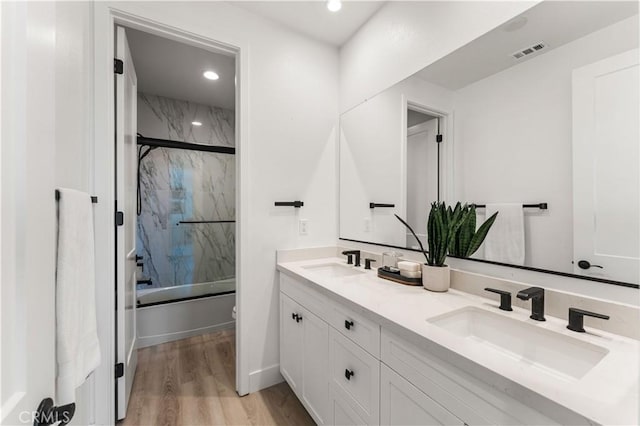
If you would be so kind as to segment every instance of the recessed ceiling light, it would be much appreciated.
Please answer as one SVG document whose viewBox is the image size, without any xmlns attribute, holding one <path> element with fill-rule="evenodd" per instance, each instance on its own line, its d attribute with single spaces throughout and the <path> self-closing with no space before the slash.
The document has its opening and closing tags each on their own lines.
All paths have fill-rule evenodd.
<svg viewBox="0 0 640 426">
<path fill-rule="evenodd" d="M 516 18 L 504 25 L 502 29 L 506 32 L 513 32 L 518 30 L 522 28 L 527 24 L 528 20 L 525 16 L 521 16 L 521 17 Z"/>
<path fill-rule="evenodd" d="M 192 124 L 194 126 L 201 126 L 202 124 L 201 122 L 197 121 L 192 121 L 191 125 Z"/>
<path fill-rule="evenodd" d="M 327 2 L 327 6 L 328 10 L 332 12 L 336 12 L 340 10 L 342 6 L 341 0 L 328 0 Z"/>
<path fill-rule="evenodd" d="M 219 75 L 215 72 L 210 70 L 208 70 L 203 73 L 203 75 L 204 77 L 210 80 L 217 80 L 219 79 Z"/>
</svg>

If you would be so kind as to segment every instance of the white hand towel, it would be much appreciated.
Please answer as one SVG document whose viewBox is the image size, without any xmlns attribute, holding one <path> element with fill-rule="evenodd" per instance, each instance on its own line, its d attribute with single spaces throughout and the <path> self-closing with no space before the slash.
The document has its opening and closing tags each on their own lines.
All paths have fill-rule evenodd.
<svg viewBox="0 0 640 426">
<path fill-rule="evenodd" d="M 56 287 L 56 354 L 57 358 L 56 401 L 59 406 L 75 402 L 75 390 L 85 381 L 87 376 L 100 365 L 100 351 L 97 331 L 94 266 L 94 230 L 91 196 L 79 191 L 68 189 L 60 189 L 60 196 L 58 206 L 58 233 Z"/>
<path fill-rule="evenodd" d="M 484 242 L 485 252 L 485 259 L 498 262 L 520 265 L 524 264 L 525 253 L 524 217 L 522 204 L 508 204 L 486 204 L 486 218 L 491 217 L 495 212 L 499 212 L 495 222 L 489 231 Z"/>
</svg>

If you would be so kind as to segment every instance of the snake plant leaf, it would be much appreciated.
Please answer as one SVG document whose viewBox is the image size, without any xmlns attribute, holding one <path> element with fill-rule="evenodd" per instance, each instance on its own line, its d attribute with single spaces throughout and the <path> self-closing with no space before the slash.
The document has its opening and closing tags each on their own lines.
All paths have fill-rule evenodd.
<svg viewBox="0 0 640 426">
<path fill-rule="evenodd" d="M 473 237 L 476 230 L 476 220 L 475 207 L 467 210 L 465 220 L 458 233 L 457 234 L 459 242 L 457 255 L 464 257 L 466 257 Z"/>
<path fill-rule="evenodd" d="M 414 231 L 408 223 L 401 218 L 396 214 L 394 214 L 397 219 L 410 231 L 418 243 L 420 247 L 421 251 L 427 260 L 428 260 L 427 254 L 422 243 Z"/>
<path fill-rule="evenodd" d="M 455 230 L 455 235 L 452 235 L 449 247 L 449 254 L 459 257 L 468 257 L 477 251 L 484 240 L 495 220 L 495 217 L 489 218 L 476 231 L 476 209 L 474 205 L 469 205 L 465 204 L 461 208 L 461 212 L 456 220 L 460 225 L 452 228 Z M 458 205 L 453 211 L 452 216 L 455 215 Z"/>
<path fill-rule="evenodd" d="M 411 232 L 418 242 L 427 262 L 431 266 L 444 266 L 447 254 L 453 250 L 461 255 L 473 244 L 472 237 L 475 230 L 475 209 L 471 209 L 467 204 L 462 205 L 459 201 L 453 209 L 444 202 L 432 202 L 430 211 L 427 222 L 427 240 L 429 251 L 425 251 L 421 242 L 411 227 L 402 219 L 397 215 L 395 215 Z"/>
<path fill-rule="evenodd" d="M 471 240 L 470 244 L 466 252 L 465 257 L 469 257 L 478 250 L 496 219 L 499 212 L 496 212 L 480 226 L 473 236 Z"/>
</svg>

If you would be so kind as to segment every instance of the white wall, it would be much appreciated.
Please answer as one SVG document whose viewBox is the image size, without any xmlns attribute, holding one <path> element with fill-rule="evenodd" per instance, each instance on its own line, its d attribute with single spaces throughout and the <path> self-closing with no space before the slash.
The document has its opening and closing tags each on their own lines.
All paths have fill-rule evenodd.
<svg viewBox="0 0 640 426">
<path fill-rule="evenodd" d="M 92 24 L 93 7 L 90 2 L 56 2 L 55 93 L 55 117 L 55 187 L 67 187 L 89 192 L 91 187 L 91 142 L 93 135 L 93 30 Z M 83 425 L 91 423 L 93 418 L 93 394 L 94 378 L 92 377 L 78 389 L 76 403 L 77 409 L 72 424 Z M 103 203 L 108 200 L 98 200 Z M 50 256 L 56 256 L 53 251 Z"/>
<path fill-rule="evenodd" d="M 410 77 L 391 87 L 341 116 L 340 165 L 340 237 L 363 241 L 375 241 L 397 246 L 404 246 L 406 239 L 406 229 L 393 215 L 406 216 L 406 177 L 401 171 L 406 170 L 406 120 L 407 102 L 446 114 L 453 110 L 453 92 L 415 77 Z M 369 202 L 396 204 L 394 208 L 369 209 Z M 446 147 L 442 147 L 442 157 L 446 156 Z M 443 134 L 447 133 L 443 123 Z M 365 226 L 365 219 L 369 221 L 369 225 Z"/>
<path fill-rule="evenodd" d="M 174 28 L 241 48 L 241 73 L 238 77 L 243 93 L 248 93 L 239 107 L 241 124 L 241 142 L 238 148 L 242 168 L 240 186 L 243 203 L 239 213 L 241 233 L 248 236 L 241 250 L 241 273 L 239 285 L 241 302 L 240 323 L 248 346 L 244 347 L 250 372 L 248 388 L 251 392 L 279 380 L 278 284 L 275 263 L 275 249 L 334 244 L 337 236 L 336 173 L 336 128 L 338 115 L 338 54 L 337 49 L 301 36 L 235 6 L 222 2 L 172 3 L 123 2 L 107 4 L 129 15 L 134 15 Z M 306 205 L 300 209 L 274 207 L 274 201 L 303 200 Z M 298 218 L 309 219 L 308 236 L 298 236 Z M 108 97 L 103 87 L 97 87 L 101 96 Z M 108 67 L 108 56 L 104 56 L 104 66 Z"/>
<path fill-rule="evenodd" d="M 51 386 L 48 390 L 28 388 L 27 399 L 54 398 L 55 352 L 55 311 L 56 214 L 54 188 L 66 187 L 90 191 L 90 157 L 92 130 L 92 30 L 91 25 L 92 3 L 59 3 L 49 5 L 34 3 L 27 5 L 24 25 L 26 40 L 1 40 L 5 64 L 9 70 L 23 69 L 19 75 L 11 76 L 10 82 L 3 81 L 2 98 L 4 110 L 12 113 L 3 115 L 3 130 L 13 132 L 4 146 L 15 159 L 9 174 L 3 174 L 3 190 L 15 184 L 16 203 L 11 213 L 17 218 L 14 231 L 19 250 L 12 256 L 2 248 L 6 259 L 13 264 L 20 287 L 27 290 L 24 296 L 32 301 L 24 306 L 34 305 L 33 299 L 49 301 L 52 309 L 28 313 L 39 322 L 38 328 L 48 335 L 44 340 L 33 328 L 18 329 L 21 336 L 26 339 L 26 350 L 19 355 L 25 360 L 27 377 L 32 374 L 37 375 L 37 380 L 29 379 L 29 383 L 41 381 Z M 87 424 L 91 423 L 93 382 L 91 377 L 76 393 L 77 411 L 72 424 Z M 43 354 L 51 354 L 50 363 L 39 362 Z M 19 371 L 21 363 L 16 361 L 11 367 Z M 3 237 L 3 246 L 12 244 Z M 35 404 L 27 409 L 36 409 Z"/>
<path fill-rule="evenodd" d="M 526 255 L 525 264 L 551 270 L 572 272 L 573 244 L 572 136 L 571 74 L 574 69 L 638 46 L 637 15 L 586 36 L 468 86 L 455 92 L 455 107 L 456 177 L 458 181 L 458 199 L 476 203 L 499 202 L 549 202 L 549 211 L 525 210 Z"/>
<path fill-rule="evenodd" d="M 506 1 L 502 2 L 468 1 L 410 2 L 399 1 L 387 3 L 366 23 L 357 32 L 340 50 L 340 111 L 343 112 L 411 75 L 460 47 L 535 5 L 539 1 Z"/>
</svg>

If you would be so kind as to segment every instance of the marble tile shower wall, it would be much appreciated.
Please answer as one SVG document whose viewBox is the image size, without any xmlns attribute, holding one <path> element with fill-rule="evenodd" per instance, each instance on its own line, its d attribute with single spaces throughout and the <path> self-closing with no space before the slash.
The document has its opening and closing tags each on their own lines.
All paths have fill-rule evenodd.
<svg viewBox="0 0 640 426">
<path fill-rule="evenodd" d="M 215 281 L 232 277 L 235 273 L 235 223 L 180 224 L 181 221 L 235 220 L 235 155 L 176 149 L 156 148 L 142 160 L 140 167 L 141 213 L 138 219 L 138 254 L 144 256 L 144 277 L 152 279 L 153 285 L 145 288 L 174 286 Z M 234 111 L 211 107 L 155 96 L 138 94 L 138 132 L 148 137 L 213 145 L 234 146 Z M 195 120 L 202 122 L 202 126 L 196 128 L 190 124 Z"/>
</svg>

